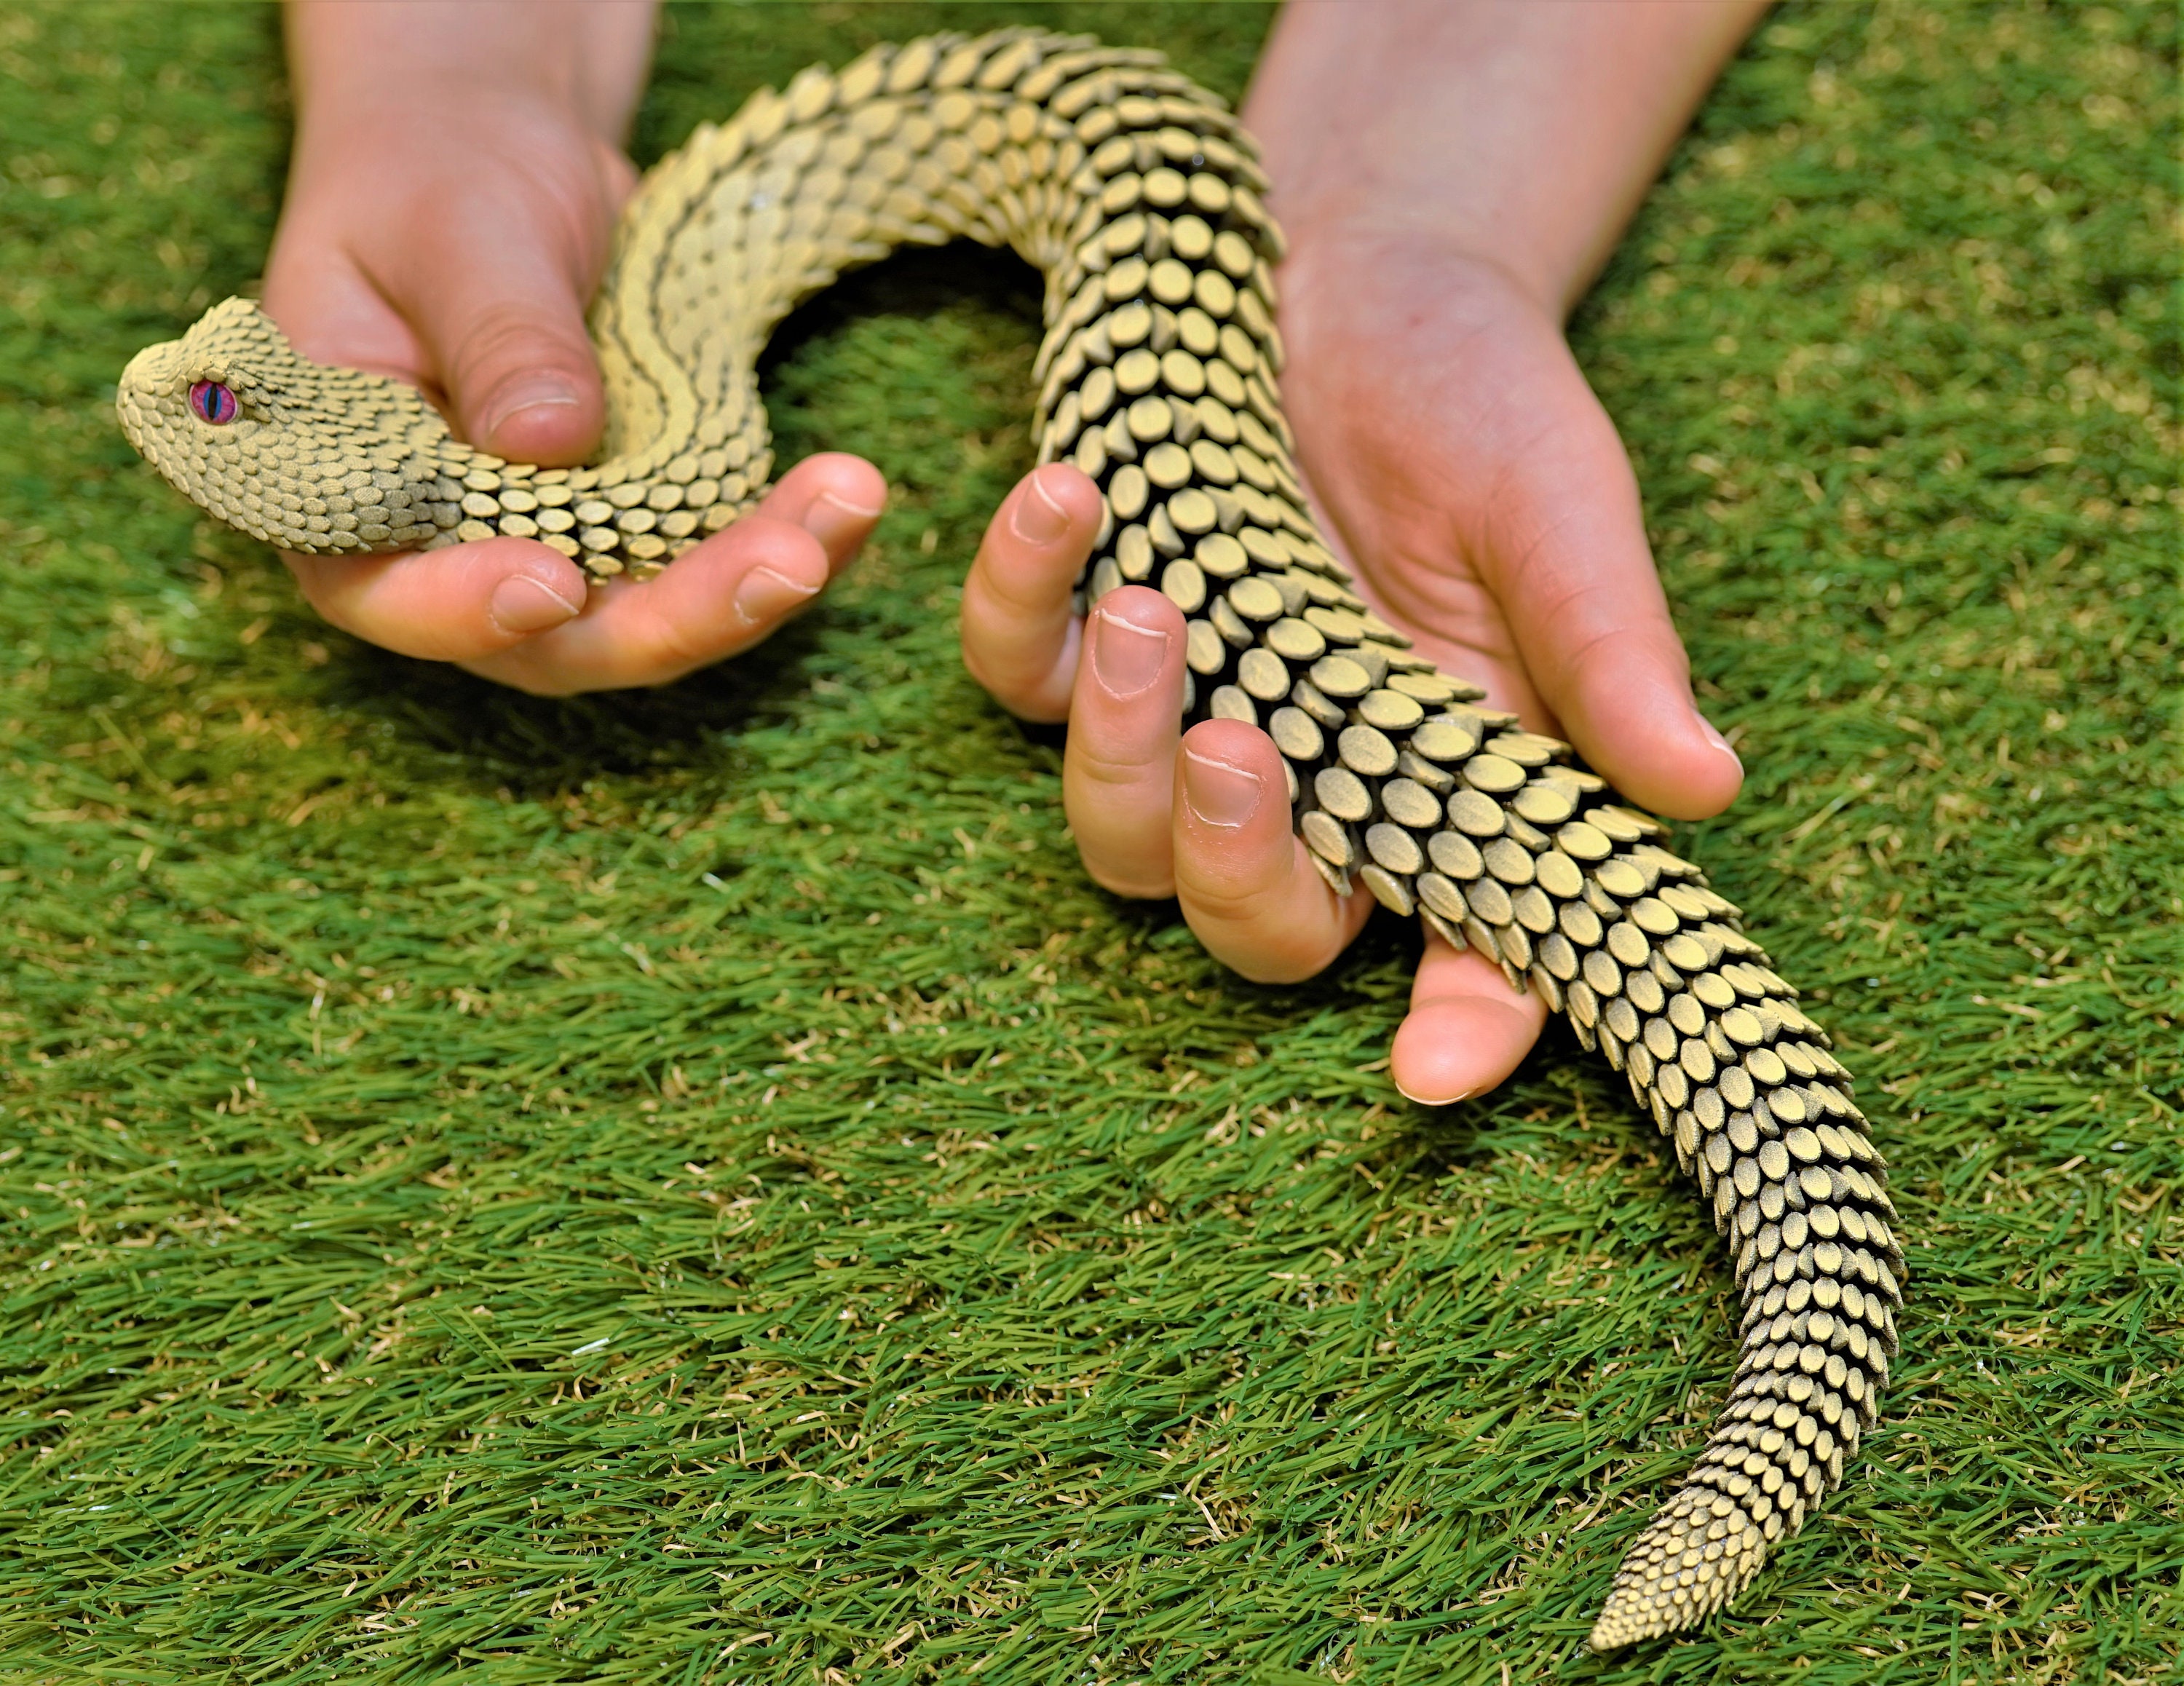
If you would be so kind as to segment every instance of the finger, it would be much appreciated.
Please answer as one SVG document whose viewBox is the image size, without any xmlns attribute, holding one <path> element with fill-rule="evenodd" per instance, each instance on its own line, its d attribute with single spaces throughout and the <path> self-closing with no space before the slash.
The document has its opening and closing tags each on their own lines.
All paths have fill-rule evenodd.
<svg viewBox="0 0 2184 1686">
<path fill-rule="evenodd" d="M 806 459 L 784 476 L 755 509 L 677 559 L 649 581 L 612 582 L 595 591 L 590 613 L 533 641 L 469 665 L 475 672 L 542 695 L 662 685 L 749 648 L 803 609 L 851 559 L 883 513 L 886 482 L 873 465 L 847 453 L 827 453 Z"/>
<path fill-rule="evenodd" d="M 1425 1105 L 1447 1105 L 1485 1092 L 1506 1081 L 1535 1042 L 1546 1021 L 1546 1007 L 1535 993 L 1513 991 L 1498 967 L 1473 951 L 1458 951 L 1429 932 L 1414 983 L 1410 1012 L 1397 1032 L 1391 1052 L 1391 1076 L 1402 1093 Z"/>
<path fill-rule="evenodd" d="M 1072 465 L 1050 463 L 1026 476 L 994 515 L 965 581 L 961 609 L 961 644 L 967 668 L 1003 707 L 1027 721 L 1056 721 L 1067 717 L 1082 643 L 1083 625 L 1071 612 L 1071 594 L 1096 536 L 1102 512 L 1096 485 Z"/>
<path fill-rule="evenodd" d="M 438 320 L 428 320 L 424 326 L 465 437 L 484 450 L 515 461 L 554 465 L 581 461 L 604 425 L 604 398 L 576 293 L 543 265 L 510 264 L 490 296 L 471 287 L 448 298 Z"/>
<path fill-rule="evenodd" d="M 847 566 L 871 533 L 884 509 L 888 489 L 884 477 L 872 464 L 847 453 L 828 452 L 805 458 L 774 485 L 754 513 L 800 527 L 819 540 L 827 559 L 830 577 Z"/>
<path fill-rule="evenodd" d="M 283 554 L 309 602 L 330 624 L 403 654 L 458 663 L 481 675 L 543 695 L 661 684 L 757 643 L 804 606 L 846 565 L 876 520 L 885 487 L 875 468 L 855 458 L 832 453 L 798 465 L 755 513 L 699 546 L 650 582 L 591 586 L 577 565 L 534 541 L 503 537 L 427 552 L 354 558 Z"/>
<path fill-rule="evenodd" d="M 1611 422 L 1564 352 L 1555 391 L 1541 395 L 1542 430 L 1514 459 L 1489 513 L 1484 562 L 1534 684 L 1574 743 L 1624 793 L 1644 806 L 1675 817 L 1702 818 L 1727 807 L 1740 787 L 1743 770 L 1732 748 L 1695 706 L 1686 654 L 1674 626 L 1646 541 L 1635 477 Z"/>
<path fill-rule="evenodd" d="M 1160 593 L 1130 586 L 1106 596 L 1088 616 L 1085 629 L 1089 658 L 1079 665 L 1071 705 L 1063 781 L 1065 811 L 1087 870 L 1095 880 L 1119 894 L 1161 898 L 1173 893 L 1171 854 L 1171 809 L 1184 674 L 1184 626 L 1180 611 Z"/>
<path fill-rule="evenodd" d="M 1240 721 L 1201 722 L 1183 738 L 1174 775 L 1174 878 L 1185 918 L 1209 951 L 1242 975 L 1259 982 L 1290 982 L 1314 974 L 1329 963 L 1357 933 L 1375 905 L 1368 895 L 1338 896 L 1321 877 L 1291 830 L 1291 810 L 1281 756 L 1266 734 Z"/>
<path fill-rule="evenodd" d="M 584 326 L 585 303 L 601 253 L 593 249 L 611 214 L 571 215 L 546 194 L 489 192 L 481 186 L 439 208 L 437 236 L 398 248 L 388 273 L 376 278 L 426 346 L 464 437 L 481 449 L 517 461 L 561 465 L 583 460 L 596 444 L 604 421 L 604 402 L 596 359 Z"/>
<path fill-rule="evenodd" d="M 470 663 L 493 657 L 575 619 L 588 601 L 586 576 L 574 563 L 529 538 L 500 537 L 426 552 L 354 558 L 282 554 L 312 608 L 331 624 L 369 642 L 418 659 Z"/>
<path fill-rule="evenodd" d="M 665 684 L 752 647 L 810 604 L 828 581 L 833 570 L 823 540 L 805 528 L 755 512 L 699 544 L 648 581 L 613 581 L 594 590 L 591 612 L 553 631 L 466 666 L 480 675 L 538 694 L 560 695 Z"/>
</svg>

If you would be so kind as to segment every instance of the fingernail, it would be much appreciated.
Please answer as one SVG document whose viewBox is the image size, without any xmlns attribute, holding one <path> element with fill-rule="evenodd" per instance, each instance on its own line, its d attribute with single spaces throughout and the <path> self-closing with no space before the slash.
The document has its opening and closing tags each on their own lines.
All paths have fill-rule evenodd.
<svg viewBox="0 0 2184 1686">
<path fill-rule="evenodd" d="M 1736 765 L 1741 777 L 1743 771 L 1741 760 L 1733 748 L 1719 731 L 1702 715 L 1698 717 L 1703 733 L 1712 743 L 1729 757 Z"/>
<path fill-rule="evenodd" d="M 1255 774 L 1227 763 L 1199 755 L 1187 748 L 1184 753 L 1184 781 L 1186 802 L 1195 816 L 1207 824 L 1231 829 L 1242 826 L 1257 809 L 1262 792 L 1262 780 Z"/>
<path fill-rule="evenodd" d="M 1139 694 L 1156 680 L 1163 668 L 1170 638 L 1166 632 L 1139 627 L 1117 615 L 1095 610 L 1092 657 L 1094 672 L 1103 689 L 1117 700 Z"/>
<path fill-rule="evenodd" d="M 527 410 L 575 407 L 580 401 L 574 386 L 563 376 L 543 372 L 514 378 L 495 392 L 486 409 L 482 435 L 489 439 L 519 413 Z"/>
<path fill-rule="evenodd" d="M 501 631 L 517 636 L 529 636 L 564 624 L 581 612 L 581 604 L 566 598 L 543 581 L 526 574 L 508 576 L 494 589 L 488 601 L 488 616 Z"/>
<path fill-rule="evenodd" d="M 765 566 L 757 566 L 747 572 L 737 587 L 733 601 L 737 612 L 747 623 L 755 625 L 774 619 L 815 595 L 820 587 L 793 578 Z"/>
<path fill-rule="evenodd" d="M 880 509 L 858 505 L 829 491 L 823 491 L 816 496 L 801 520 L 805 530 L 820 541 L 831 555 L 838 548 L 844 548 L 878 517 Z"/>
<path fill-rule="evenodd" d="M 1405 1097 L 1418 1105 L 1440 1106 L 1451 1105 L 1469 1099 L 1475 1091 L 1467 1088 L 1443 1097 L 1437 1097 L 1418 1093 L 1407 1088 L 1398 1080 L 1396 1085 Z"/>
<path fill-rule="evenodd" d="M 1012 534 L 1026 543 L 1043 547 L 1053 543 L 1061 537 L 1069 525 L 1068 511 L 1046 491 L 1036 474 L 1028 480 L 1011 507 L 1008 523 Z"/>
</svg>

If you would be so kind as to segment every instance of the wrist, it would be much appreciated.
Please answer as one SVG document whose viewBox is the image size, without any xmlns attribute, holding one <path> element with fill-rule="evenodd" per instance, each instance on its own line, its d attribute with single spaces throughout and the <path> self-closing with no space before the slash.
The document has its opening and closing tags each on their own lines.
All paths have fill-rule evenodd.
<svg viewBox="0 0 2184 1686">
<path fill-rule="evenodd" d="M 290 164 L 290 209 L 332 186 L 354 195 L 359 175 L 376 183 L 372 197 L 404 192 L 443 193 L 489 165 L 560 155 L 574 146 L 588 153 L 621 159 L 618 145 L 599 134 L 582 110 L 554 88 L 514 81 L 468 80 L 437 70 L 382 91 L 346 80 L 328 81 L 298 111 Z"/>
<path fill-rule="evenodd" d="M 1608 7 L 1555 0 L 1293 0 L 1278 20 L 1245 109 L 1273 184 L 1268 203 L 1295 238 L 1323 241 L 1344 231 L 1396 231 L 1469 251 L 1499 267 L 1562 318 L 1601 267 L 1713 76 L 1758 14 L 1757 0 L 1621 0 Z"/>
<path fill-rule="evenodd" d="M 1458 207 L 1421 208 L 1414 202 L 1378 204 L 1362 195 L 1340 206 L 1281 219 L 1288 251 L 1278 275 L 1285 307 L 1314 298 L 1338 309 L 1356 281 L 1396 264 L 1407 269 L 1425 264 L 1446 274 L 1450 287 L 1492 292 L 1552 323 L 1557 332 L 1585 278 L 1557 259 L 1556 249 L 1528 242 L 1522 229 L 1496 228 L 1489 218 L 1468 215 Z"/>
<path fill-rule="evenodd" d="M 537 112 L 618 147 L 624 140 L 649 69 L 654 9 L 651 0 L 293 0 L 287 13 L 288 52 L 300 138 L 332 128 L 370 131 L 418 121 L 433 128 L 481 102 Z"/>
</svg>

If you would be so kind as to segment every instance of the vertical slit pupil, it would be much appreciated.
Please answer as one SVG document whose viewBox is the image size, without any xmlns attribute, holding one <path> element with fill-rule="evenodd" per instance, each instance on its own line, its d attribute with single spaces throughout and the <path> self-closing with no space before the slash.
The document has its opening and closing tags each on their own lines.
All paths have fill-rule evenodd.
<svg viewBox="0 0 2184 1686">
<path fill-rule="evenodd" d="M 220 382 L 203 381 L 192 384 L 188 398 L 193 412 L 200 420 L 214 426 L 223 426 L 233 421 L 237 412 L 237 403 L 231 391 Z"/>
</svg>

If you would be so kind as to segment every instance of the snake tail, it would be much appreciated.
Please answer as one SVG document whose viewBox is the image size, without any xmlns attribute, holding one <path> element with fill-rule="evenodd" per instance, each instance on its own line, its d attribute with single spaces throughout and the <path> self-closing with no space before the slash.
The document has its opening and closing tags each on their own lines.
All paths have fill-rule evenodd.
<svg viewBox="0 0 2184 1686">
<path fill-rule="evenodd" d="M 652 573 L 756 503 L 772 465 L 755 365 L 775 324 L 841 274 L 902 247 L 970 240 L 1015 251 L 1044 274 L 1045 331 L 1034 369 L 1039 459 L 1071 461 L 1100 486 L 1106 515 L 1079 592 L 1082 607 L 1128 583 L 1156 587 L 1187 617 L 1188 721 L 1226 717 L 1264 727 L 1283 754 L 1296 830 L 1335 889 L 1365 892 L 1535 991 L 1619 1071 L 1702 1193 L 1732 1253 L 1742 1305 L 1741 1354 L 1730 1392 L 1689 1476 L 1629 1550 L 1590 1636 L 1599 1651 L 1671 1633 L 1724 1607 L 1841 1478 L 1886 1382 L 1905 1269 L 1883 1166 L 1830 1043 L 1727 902 L 1563 743 L 1525 731 L 1462 678 L 1440 672 L 1368 605 L 1308 511 L 1282 405 L 1273 268 L 1283 253 L 1253 144 L 1223 104 L 1149 53 L 1022 28 L 876 47 L 838 73 L 815 67 L 690 140 L 650 172 L 627 209 L 591 320 L 609 395 L 608 438 L 596 465 L 548 470 L 472 451 L 407 386 L 301 359 L 253 303 L 232 299 L 128 366 L 117 402 L 129 437 L 184 493 L 233 526 L 293 550 L 339 554 L 448 544 L 505 534 L 539 539 L 602 577 Z"/>
</svg>

